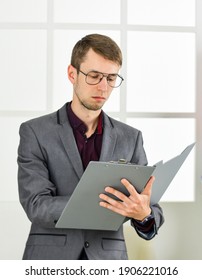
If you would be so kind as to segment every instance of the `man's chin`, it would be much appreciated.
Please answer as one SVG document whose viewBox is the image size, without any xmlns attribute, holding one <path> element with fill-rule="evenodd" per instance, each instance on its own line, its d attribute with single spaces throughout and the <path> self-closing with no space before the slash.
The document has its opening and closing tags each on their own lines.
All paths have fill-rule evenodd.
<svg viewBox="0 0 202 280">
<path fill-rule="evenodd" d="M 101 109 L 102 109 L 102 108 L 104 104 L 91 104 L 83 102 L 80 104 L 84 105 L 82 106 L 89 110 L 93 111 L 97 111 Z"/>
</svg>

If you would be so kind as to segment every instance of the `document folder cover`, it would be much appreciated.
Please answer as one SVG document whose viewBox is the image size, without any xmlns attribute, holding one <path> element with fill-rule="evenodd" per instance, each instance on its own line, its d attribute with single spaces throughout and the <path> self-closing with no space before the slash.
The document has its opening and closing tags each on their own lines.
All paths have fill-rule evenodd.
<svg viewBox="0 0 202 280">
<path fill-rule="evenodd" d="M 154 166 L 142 166 L 129 163 L 107 162 L 91 161 L 82 176 L 78 184 L 69 200 L 56 224 L 56 228 L 92 229 L 95 230 L 111 230 L 116 231 L 127 219 L 127 218 L 102 207 L 98 205 L 100 200 L 99 194 L 104 192 L 104 188 L 107 186 L 112 186 L 115 188 L 128 195 L 126 188 L 121 184 L 120 179 L 125 178 L 131 182 L 139 193 L 143 190 L 150 177 L 154 174 L 155 180 L 152 189 L 151 204 L 157 204 L 172 180 L 185 160 L 195 144 L 192 144 L 185 149 L 181 154 L 174 158 L 163 164 L 163 160 Z"/>
<path fill-rule="evenodd" d="M 180 168 L 184 162 L 191 151 L 195 144 L 196 143 L 194 143 L 185 148 L 184 151 L 179 155 L 171 159 L 163 164 L 163 160 L 157 164 L 155 169 L 152 175 L 155 176 L 155 180 L 152 187 L 151 204 L 152 205 L 159 202 L 159 201 L 168 187 Z"/>
</svg>

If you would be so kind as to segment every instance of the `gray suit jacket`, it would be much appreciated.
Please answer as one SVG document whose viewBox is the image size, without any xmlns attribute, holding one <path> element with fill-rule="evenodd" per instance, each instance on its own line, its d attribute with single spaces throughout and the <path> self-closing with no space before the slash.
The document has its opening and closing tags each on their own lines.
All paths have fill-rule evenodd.
<svg viewBox="0 0 202 280">
<path fill-rule="evenodd" d="M 18 173 L 19 193 L 20 201 L 28 217 L 32 223 L 30 233 L 27 241 L 23 259 L 78 259 L 78 258 L 83 247 L 89 259 L 127 259 L 126 247 L 122 227 L 117 231 L 102 231 L 63 229 L 56 229 L 55 224 L 81 177 L 83 173 L 83 169 L 81 160 L 74 137 L 73 132 L 67 117 L 66 103 L 61 109 L 54 113 L 28 121 L 22 124 L 20 128 L 20 142 L 18 150 Z M 100 161 L 118 160 L 123 157 L 128 161 L 142 165 L 146 165 L 147 161 L 142 142 L 142 137 L 141 132 L 127 125 L 110 118 L 104 113 L 104 130 Z M 144 234 L 137 231 L 139 235 L 146 239 L 150 239 L 156 234 L 163 221 L 162 209 L 156 204 L 152 209 L 155 219 L 155 230 L 149 234 Z"/>
</svg>

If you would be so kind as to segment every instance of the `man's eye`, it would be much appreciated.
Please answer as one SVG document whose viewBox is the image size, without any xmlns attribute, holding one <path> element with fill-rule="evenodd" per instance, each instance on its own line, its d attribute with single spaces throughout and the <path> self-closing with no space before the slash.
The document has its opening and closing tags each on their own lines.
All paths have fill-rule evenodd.
<svg viewBox="0 0 202 280">
<path fill-rule="evenodd" d="M 95 73 L 92 73 L 88 74 L 89 77 L 93 79 L 97 79 L 101 76 L 100 75 Z"/>
<path fill-rule="evenodd" d="M 108 76 L 108 81 L 115 81 L 117 77 L 116 75 L 112 75 Z"/>
</svg>

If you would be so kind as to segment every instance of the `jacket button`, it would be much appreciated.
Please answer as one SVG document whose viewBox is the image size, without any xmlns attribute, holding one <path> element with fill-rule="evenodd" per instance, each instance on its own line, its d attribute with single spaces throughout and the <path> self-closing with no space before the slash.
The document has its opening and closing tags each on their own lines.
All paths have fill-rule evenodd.
<svg viewBox="0 0 202 280">
<path fill-rule="evenodd" d="M 86 241 L 84 244 L 86 249 L 87 248 L 90 246 L 89 242 Z"/>
</svg>

